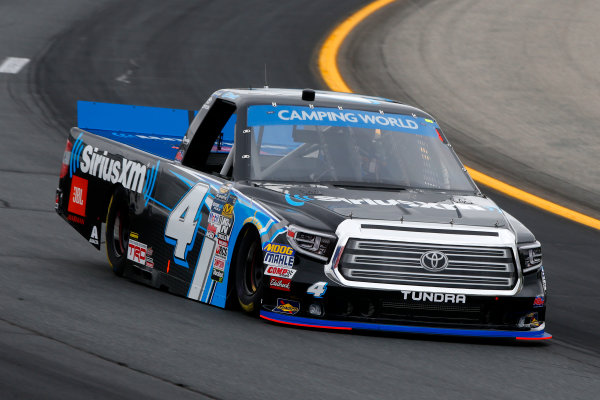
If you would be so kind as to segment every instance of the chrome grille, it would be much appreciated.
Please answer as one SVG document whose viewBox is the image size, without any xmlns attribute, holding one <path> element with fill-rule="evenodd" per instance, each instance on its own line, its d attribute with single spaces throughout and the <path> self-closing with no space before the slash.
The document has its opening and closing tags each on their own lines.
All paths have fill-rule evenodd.
<svg viewBox="0 0 600 400">
<path fill-rule="evenodd" d="M 517 279 L 515 264 L 511 247 L 501 247 L 457 246 L 358 239 L 349 239 L 339 264 L 339 271 L 346 280 L 353 281 L 403 285 L 469 289 L 508 290 L 514 287 Z M 443 271 L 429 271 L 423 268 L 420 263 L 421 256 L 428 251 L 442 251 L 448 258 L 448 265 Z"/>
</svg>

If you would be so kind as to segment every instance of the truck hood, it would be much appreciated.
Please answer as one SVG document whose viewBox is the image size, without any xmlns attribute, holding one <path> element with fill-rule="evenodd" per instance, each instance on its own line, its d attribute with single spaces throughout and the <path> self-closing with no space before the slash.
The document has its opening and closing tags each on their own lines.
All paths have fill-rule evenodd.
<svg viewBox="0 0 600 400">
<path fill-rule="evenodd" d="M 300 218 L 305 225 L 307 218 L 317 219 L 320 226 L 325 225 L 335 228 L 340 221 L 348 218 L 433 223 L 442 223 L 488 227 L 507 227 L 508 223 L 503 212 L 492 200 L 480 196 L 428 190 L 382 190 L 347 188 L 319 184 L 311 185 L 289 185 L 265 183 L 254 183 L 257 198 L 264 198 L 291 222 Z"/>
</svg>

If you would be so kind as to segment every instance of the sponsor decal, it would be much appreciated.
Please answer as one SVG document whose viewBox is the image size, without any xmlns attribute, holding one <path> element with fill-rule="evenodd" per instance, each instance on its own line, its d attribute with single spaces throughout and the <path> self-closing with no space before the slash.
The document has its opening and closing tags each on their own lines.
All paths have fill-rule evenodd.
<svg viewBox="0 0 600 400">
<path fill-rule="evenodd" d="M 270 280 L 270 288 L 277 289 L 277 290 L 290 291 L 290 287 L 291 281 L 292 280 L 288 279 L 277 277 L 271 277 Z"/>
<path fill-rule="evenodd" d="M 77 176 L 73 176 L 71 182 L 71 187 L 69 200 L 68 207 L 68 212 L 84 217 L 86 216 L 86 205 L 88 184 L 88 180 Z"/>
<path fill-rule="evenodd" d="M 217 227 L 213 224 L 209 223 L 207 227 L 207 232 L 206 236 L 210 239 L 214 239 L 216 235 Z"/>
<path fill-rule="evenodd" d="M 540 326 L 541 326 L 542 322 L 539 320 L 539 316 L 537 312 L 533 312 L 526 315 L 519 319 L 518 326 L 522 328 L 536 328 Z"/>
<path fill-rule="evenodd" d="M 289 279 L 293 278 L 293 277 L 297 271 L 297 270 L 289 268 L 274 266 L 267 266 L 264 273 L 266 275 L 279 277 Z"/>
<path fill-rule="evenodd" d="M 536 296 L 533 302 L 533 306 L 534 308 L 543 307 L 545 303 L 545 299 L 544 296 Z"/>
<path fill-rule="evenodd" d="M 146 178 L 147 167 L 143 164 L 129 160 L 123 157 L 111 155 L 106 151 L 102 151 L 88 144 L 81 153 L 81 160 L 78 168 L 84 173 L 114 184 L 119 182 L 124 188 L 129 189 L 141 194 L 143 190 Z"/>
<path fill-rule="evenodd" d="M 449 210 L 453 211 L 457 210 L 472 210 L 483 211 L 487 209 L 476 204 L 454 203 L 442 203 L 444 202 L 432 203 L 418 201 L 398 200 L 394 199 L 382 200 L 377 199 L 375 200 L 368 198 L 352 199 L 337 197 L 317 195 L 319 196 L 314 196 L 314 200 L 326 202 L 342 202 L 359 205 L 363 204 L 375 206 L 396 206 L 398 205 L 413 208 L 424 208 L 442 210 Z M 302 200 L 306 201 L 309 200 L 307 196 L 303 196 Z"/>
<path fill-rule="evenodd" d="M 442 303 L 466 303 L 466 296 L 462 294 L 435 293 L 405 291 L 401 291 L 403 294 L 405 300 Z"/>
<path fill-rule="evenodd" d="M 91 234 L 89 240 L 90 243 L 94 245 L 98 245 L 99 244 L 99 240 L 97 226 L 93 226 Z"/>
<path fill-rule="evenodd" d="M 222 259 L 226 259 L 228 255 L 228 242 L 219 239 L 217 244 L 215 248 L 215 256 L 218 256 L 224 258 Z"/>
<path fill-rule="evenodd" d="M 219 192 L 215 195 L 216 199 L 223 201 L 221 202 L 226 202 L 228 199 L 230 190 L 230 186 L 228 185 L 224 185 L 219 188 Z"/>
<path fill-rule="evenodd" d="M 154 268 L 154 264 L 153 259 L 154 258 L 148 257 L 148 251 L 146 254 L 146 264 L 145 262 L 146 267 L 153 268 Z"/>
<path fill-rule="evenodd" d="M 207 236 L 210 240 L 216 238 L 219 240 L 227 243 L 226 247 L 227 247 L 230 235 L 233 225 L 235 216 L 232 211 L 231 215 L 224 215 L 224 209 L 230 204 L 232 209 L 237 200 L 237 197 L 230 195 L 228 186 L 222 186 L 219 190 L 225 193 L 217 193 L 215 199 L 212 204 L 211 211 L 208 217 Z M 219 196 L 225 196 L 221 200 Z"/>
<path fill-rule="evenodd" d="M 217 235 L 218 239 L 221 240 L 227 241 L 229 240 L 229 236 L 232 226 L 232 220 L 228 218 L 225 218 L 221 216 L 222 217 L 221 221 Z"/>
<path fill-rule="evenodd" d="M 149 257 L 153 255 L 153 249 L 152 247 L 148 247 L 147 250 L 146 254 L 148 258 Z"/>
<path fill-rule="evenodd" d="M 408 129 L 418 129 L 418 125 L 414 120 L 397 116 L 384 116 L 366 112 L 362 113 L 358 113 L 346 111 L 320 111 L 313 109 L 311 111 L 303 110 L 299 111 L 295 110 L 279 110 L 277 115 L 281 121 L 309 121 L 332 122 L 340 121 L 344 122 L 359 123 L 371 125 L 376 125 L 380 128 L 389 126 Z"/>
<path fill-rule="evenodd" d="M 70 213 L 67 217 L 68 220 L 74 222 L 78 224 L 85 224 L 85 219 L 71 214 Z"/>
<path fill-rule="evenodd" d="M 407 131 L 432 137 L 431 131 L 434 125 L 420 128 L 419 124 L 424 118 L 415 117 L 411 118 L 405 115 L 395 114 L 381 114 L 377 112 L 316 107 L 310 108 L 299 106 L 281 106 L 275 114 L 272 107 L 264 105 L 249 106 L 248 113 L 248 125 L 252 126 L 263 125 L 299 124 L 305 123 L 313 125 L 350 126 L 359 128 L 380 129 L 399 131 Z"/>
<path fill-rule="evenodd" d="M 132 239 L 129 240 L 127 258 L 128 259 L 140 264 L 145 265 L 146 261 L 147 246 L 144 244 Z"/>
<path fill-rule="evenodd" d="M 211 239 L 215 237 L 223 241 L 228 242 L 230 233 L 232 226 L 232 219 L 225 217 L 222 215 L 212 212 L 211 212 L 208 219 L 207 236 Z"/>
<path fill-rule="evenodd" d="M 213 201 L 213 203 L 211 207 L 211 212 L 215 214 L 220 215 L 222 212 L 222 208 L 224 204 L 224 203 L 215 199 L 215 201 Z"/>
<path fill-rule="evenodd" d="M 222 283 L 223 281 L 225 266 L 226 259 L 216 256 L 215 255 L 214 260 L 213 267 L 211 277 L 212 280 L 217 282 Z"/>
<path fill-rule="evenodd" d="M 545 275 L 543 266 L 542 265 L 541 272 L 541 273 L 542 284 L 543 288 L 545 294 L 547 290 L 547 287 Z"/>
<path fill-rule="evenodd" d="M 279 298 L 277 300 L 277 305 L 272 311 L 285 314 L 294 315 L 298 313 L 300 309 L 300 303 L 296 301 Z"/>
<path fill-rule="evenodd" d="M 291 247 L 284 245 L 268 242 L 263 246 L 264 256 L 264 263 L 267 265 L 272 266 L 293 267 L 294 263 L 294 251 Z"/>
<path fill-rule="evenodd" d="M 284 193 L 287 203 L 293 206 L 303 206 L 305 202 L 309 202 L 313 201 L 345 203 L 353 205 L 385 206 L 399 206 L 411 208 L 424 208 L 438 210 L 445 210 L 454 211 L 458 210 L 489 211 L 498 211 L 497 207 L 486 207 L 474 204 L 470 204 L 459 202 L 455 203 L 443 202 L 430 202 L 414 201 L 391 199 L 383 200 L 379 199 L 363 198 L 352 199 L 348 198 L 319 195 L 314 196 L 302 195 L 291 195 L 288 193 Z"/>
<path fill-rule="evenodd" d="M 129 237 L 135 240 L 138 240 L 139 238 L 139 237 L 138 233 L 134 232 L 130 232 L 129 236 L 131 236 Z"/>
<path fill-rule="evenodd" d="M 176 153 L 175 160 L 180 161 L 184 160 L 183 159 L 183 150 L 180 150 Z"/>
<path fill-rule="evenodd" d="M 228 203 L 223 206 L 222 216 L 223 215 L 224 217 L 231 218 L 233 215 L 233 210 L 234 206 L 231 204 Z"/>
</svg>

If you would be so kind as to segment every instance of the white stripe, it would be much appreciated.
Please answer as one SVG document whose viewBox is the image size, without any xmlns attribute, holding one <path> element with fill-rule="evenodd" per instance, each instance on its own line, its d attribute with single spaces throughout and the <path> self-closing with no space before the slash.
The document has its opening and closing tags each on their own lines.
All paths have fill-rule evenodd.
<svg viewBox="0 0 600 400">
<path fill-rule="evenodd" d="M 208 277 L 209 268 L 211 264 L 216 244 L 215 240 L 205 238 L 202 246 L 202 250 L 197 263 L 188 297 L 197 300 L 199 300 L 202 293 Z"/>
<path fill-rule="evenodd" d="M 16 74 L 30 61 L 28 58 L 8 57 L 0 64 L 0 73 L 9 73 Z"/>
</svg>

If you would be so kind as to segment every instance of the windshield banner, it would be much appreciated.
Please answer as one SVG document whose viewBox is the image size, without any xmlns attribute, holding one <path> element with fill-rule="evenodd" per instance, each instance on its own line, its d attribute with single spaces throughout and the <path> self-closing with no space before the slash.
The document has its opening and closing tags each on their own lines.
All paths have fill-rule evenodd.
<svg viewBox="0 0 600 400">
<path fill-rule="evenodd" d="M 298 106 L 288 106 L 256 105 L 248 107 L 248 126 L 283 125 L 311 125 L 338 126 L 399 131 L 434 137 L 438 136 L 436 130 L 437 125 L 434 120 L 397 114 L 383 114 L 376 112 L 353 110 L 341 110 L 333 108 L 313 108 Z"/>
</svg>

